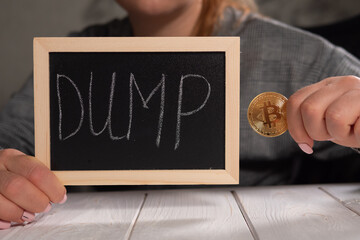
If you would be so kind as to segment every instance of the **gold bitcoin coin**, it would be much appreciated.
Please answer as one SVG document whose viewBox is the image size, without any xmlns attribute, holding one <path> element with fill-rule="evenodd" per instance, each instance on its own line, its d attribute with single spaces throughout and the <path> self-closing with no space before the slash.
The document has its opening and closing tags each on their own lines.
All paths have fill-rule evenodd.
<svg viewBox="0 0 360 240">
<path fill-rule="evenodd" d="M 274 137 L 278 136 L 282 134 L 287 131 L 286 108 L 287 98 L 279 93 L 273 92 L 265 92 L 258 95 L 253 99 L 249 105 L 248 110 L 248 120 L 252 128 L 259 134 L 263 136 L 270 137 Z"/>
</svg>

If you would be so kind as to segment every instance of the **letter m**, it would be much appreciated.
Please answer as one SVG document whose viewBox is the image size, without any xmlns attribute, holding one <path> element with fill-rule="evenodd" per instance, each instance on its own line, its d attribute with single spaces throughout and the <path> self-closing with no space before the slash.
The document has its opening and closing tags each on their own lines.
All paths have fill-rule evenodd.
<svg viewBox="0 0 360 240">
<path fill-rule="evenodd" d="M 133 74 L 133 73 L 130 74 L 129 91 L 130 95 L 129 108 L 129 126 L 128 130 L 127 139 L 131 138 L 130 137 L 132 123 L 133 113 L 133 87 L 134 85 L 141 99 L 143 107 L 144 108 L 148 109 L 149 108 L 147 104 L 156 92 L 157 91 L 161 88 L 160 112 L 159 116 L 158 125 L 158 131 L 156 139 L 156 143 L 157 147 L 159 147 L 161 138 L 162 127 L 163 123 L 164 110 L 165 100 L 165 76 L 163 73 L 160 81 L 157 85 L 150 93 L 146 99 L 144 97 L 140 90 L 138 85 Z"/>
</svg>

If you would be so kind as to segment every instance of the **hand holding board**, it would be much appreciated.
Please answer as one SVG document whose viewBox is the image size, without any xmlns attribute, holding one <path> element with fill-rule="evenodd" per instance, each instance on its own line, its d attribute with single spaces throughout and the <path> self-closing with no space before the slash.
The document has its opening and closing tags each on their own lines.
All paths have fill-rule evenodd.
<svg viewBox="0 0 360 240">
<path fill-rule="evenodd" d="M 36 157 L 43 162 L 67 185 L 141 184 L 237 184 L 239 176 L 239 109 L 240 43 L 238 37 L 208 38 L 181 38 L 35 38 L 34 43 L 35 135 Z"/>
</svg>

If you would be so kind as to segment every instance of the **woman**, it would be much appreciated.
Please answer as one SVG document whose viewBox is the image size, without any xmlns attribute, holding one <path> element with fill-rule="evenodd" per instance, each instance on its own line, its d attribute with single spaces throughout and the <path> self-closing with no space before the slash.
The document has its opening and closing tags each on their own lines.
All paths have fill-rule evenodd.
<svg viewBox="0 0 360 240">
<path fill-rule="evenodd" d="M 241 142 L 241 172 L 240 184 L 245 185 L 272 184 L 286 184 L 293 183 L 299 172 L 299 166 L 308 155 L 301 153 L 300 148 L 304 153 L 311 154 L 311 159 L 337 160 L 343 158 L 358 158 L 352 148 L 360 148 L 360 80 L 353 75 L 360 75 L 360 62 L 343 50 L 332 45 L 326 41 L 313 35 L 257 15 L 252 13 L 252 4 L 228 0 L 116 0 L 120 5 L 128 11 L 129 17 L 122 20 L 116 20 L 104 25 L 93 26 L 71 36 L 203 36 L 210 35 L 241 36 Z M 64 187 L 51 172 L 36 159 L 25 154 L 33 155 L 33 130 L 32 81 L 28 81 L 27 85 L 12 99 L 1 115 L 0 132 L 0 145 L 3 149 L 0 154 L 0 229 L 10 228 L 10 222 L 31 222 L 35 217 L 34 213 L 50 211 L 51 203 L 64 203 L 66 199 L 66 191 Z M 289 133 L 273 139 L 263 138 L 252 131 L 246 121 L 246 109 L 251 100 L 260 92 L 275 91 L 290 97 L 287 108 Z M 321 141 L 314 145 L 314 140 Z M 292 137 L 294 142 L 288 140 Z"/>
</svg>

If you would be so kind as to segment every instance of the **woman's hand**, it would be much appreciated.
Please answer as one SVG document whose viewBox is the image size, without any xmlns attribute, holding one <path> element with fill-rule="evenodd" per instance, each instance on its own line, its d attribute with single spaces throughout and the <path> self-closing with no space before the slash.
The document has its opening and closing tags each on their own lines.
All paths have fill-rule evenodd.
<svg viewBox="0 0 360 240">
<path fill-rule="evenodd" d="M 12 222 L 20 223 L 33 221 L 35 217 L 35 213 L 45 212 L 50 210 L 51 206 L 50 202 L 55 203 L 62 203 L 66 201 L 66 189 L 59 181 L 55 175 L 44 165 L 39 161 L 33 157 L 26 155 L 21 152 L 14 149 L 7 149 L 3 150 L 0 150 L 0 229 L 4 229 L 9 228 Z"/>
<path fill-rule="evenodd" d="M 341 76 L 339 77 L 333 77 L 325 79 L 315 84 L 303 88 L 299 90 L 290 97 L 287 106 L 287 120 L 289 132 L 294 140 L 298 143 L 300 148 L 306 153 L 311 154 L 314 140 L 321 141 L 332 141 L 340 145 L 349 147 L 360 148 L 360 78 L 353 76 Z"/>
</svg>

